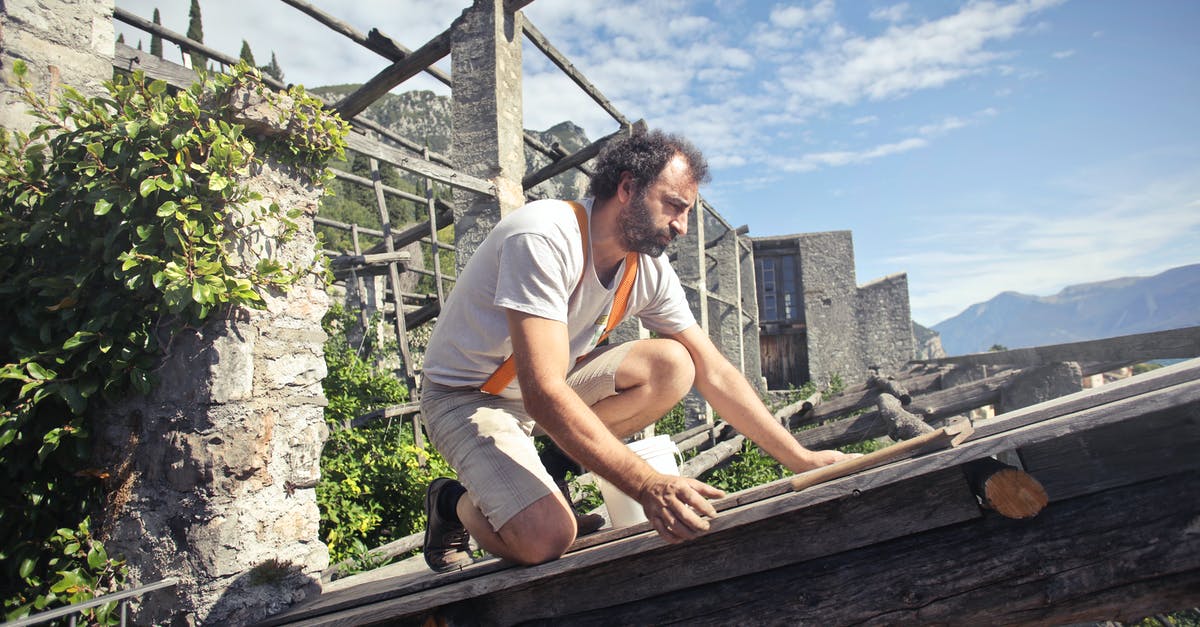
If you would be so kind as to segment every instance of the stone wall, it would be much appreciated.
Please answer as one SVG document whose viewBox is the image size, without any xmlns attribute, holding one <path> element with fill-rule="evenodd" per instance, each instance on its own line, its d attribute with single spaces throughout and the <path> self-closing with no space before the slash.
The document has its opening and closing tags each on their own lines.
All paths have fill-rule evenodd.
<svg viewBox="0 0 1200 627">
<path fill-rule="evenodd" d="M 865 381 L 869 368 L 895 369 L 913 358 L 914 344 L 906 274 L 895 274 L 859 287 L 856 283 L 852 237 L 849 231 L 828 232 L 752 238 L 756 255 L 762 258 L 773 256 L 785 264 L 796 258 L 797 285 L 802 313 L 797 319 L 767 322 L 762 328 L 761 346 L 767 347 L 762 354 L 764 372 L 776 386 L 785 378 L 786 384 L 798 386 L 810 380 L 826 386 L 835 374 L 847 384 Z"/>
<path fill-rule="evenodd" d="M 176 576 L 182 581 L 174 592 L 147 596 L 135 620 L 140 624 L 250 624 L 318 591 L 319 572 L 328 566 L 328 550 L 318 537 L 319 514 L 315 493 L 321 448 L 328 433 L 323 419 L 324 335 L 319 323 L 329 304 L 322 279 L 311 273 L 289 291 L 268 294 L 266 309 L 240 312 L 178 337 L 171 345 L 152 394 L 111 408 L 96 434 L 101 467 L 113 469 L 104 527 L 110 552 L 127 558 L 134 585 Z M 247 258 L 267 253 L 283 263 L 310 264 L 316 244 L 312 226 L 320 191 L 299 183 L 291 172 L 268 164 L 247 181 L 250 188 L 285 210 L 302 209 L 298 230 L 281 245 L 278 224 L 247 235 L 242 249 Z"/>
<path fill-rule="evenodd" d="M 832 376 L 837 375 L 848 381 L 865 370 L 865 361 L 862 354 L 857 319 L 857 287 L 855 282 L 853 245 L 850 231 L 802 234 L 796 238 L 800 262 L 798 281 L 807 331 L 810 379 L 821 385 L 827 385 Z"/>
<path fill-rule="evenodd" d="M 111 77 L 115 37 L 112 25 L 113 0 L 3 0 L 0 4 L 0 66 L 4 75 L 0 85 L 0 125 L 7 129 L 28 131 L 33 125 L 33 119 L 26 115 L 27 106 L 23 101 L 12 72 L 13 62 L 18 59 L 23 60 L 29 69 L 27 76 L 37 94 L 50 102 L 55 102 L 59 89 L 68 85 L 88 97 L 104 94 L 103 83 Z"/>
<path fill-rule="evenodd" d="M 912 359 L 914 355 L 914 344 L 906 274 L 898 273 L 867 283 L 859 288 L 857 305 L 859 329 L 865 365 L 869 368 L 893 371 Z"/>
</svg>

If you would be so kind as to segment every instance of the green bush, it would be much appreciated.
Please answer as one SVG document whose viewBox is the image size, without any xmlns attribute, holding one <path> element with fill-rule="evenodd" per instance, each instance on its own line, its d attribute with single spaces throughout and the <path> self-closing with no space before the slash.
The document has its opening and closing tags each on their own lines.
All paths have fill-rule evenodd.
<svg viewBox="0 0 1200 627">
<path fill-rule="evenodd" d="M 295 167 L 315 184 L 324 182 L 323 161 L 340 152 L 346 123 L 321 112 L 319 102 L 294 89 L 288 100 L 299 134 L 271 140 L 253 140 L 235 123 L 227 94 L 236 89 L 262 90 L 255 71 L 243 65 L 227 74 L 208 75 L 190 89 L 174 92 L 162 81 L 147 81 L 140 72 L 106 83 L 107 97 L 86 98 L 71 88 L 63 89 L 57 106 L 41 101 L 28 87 L 22 62 L 12 64 L 38 125 L 28 134 L 0 130 L 0 321 L 0 462 L 5 480 L 0 485 L 0 594 L 6 609 L 25 608 L 49 586 L 59 587 L 59 573 L 78 571 L 102 579 L 108 561 L 54 547 L 63 532 L 79 526 L 102 502 L 97 480 L 105 470 L 90 468 L 89 416 L 106 401 L 147 392 L 173 334 L 244 307 L 262 307 L 262 290 L 285 289 L 313 267 L 284 267 L 269 258 L 251 259 L 234 254 L 238 232 L 273 220 L 289 226 L 291 217 L 274 204 L 250 212 L 247 208 L 258 198 L 239 182 L 268 154 Z M 58 603 L 87 588 L 72 584 L 53 594 Z"/>
<path fill-rule="evenodd" d="M 322 478 L 317 487 L 318 504 L 321 510 L 321 536 L 330 548 L 332 562 L 348 559 L 369 560 L 364 547 L 375 547 L 418 531 L 424 528 L 423 498 L 426 485 L 437 476 L 454 476 L 452 471 L 432 446 L 416 447 L 411 426 L 397 419 L 379 421 L 354 429 L 344 428 L 354 419 L 376 409 L 404 402 L 408 397 L 408 389 L 395 376 L 376 367 L 346 340 L 346 330 L 356 323 L 355 315 L 336 305 L 325 318 L 324 326 L 329 337 L 325 346 L 328 374 L 324 382 L 324 390 L 329 403 L 324 414 L 331 433 L 321 458 Z"/>
</svg>

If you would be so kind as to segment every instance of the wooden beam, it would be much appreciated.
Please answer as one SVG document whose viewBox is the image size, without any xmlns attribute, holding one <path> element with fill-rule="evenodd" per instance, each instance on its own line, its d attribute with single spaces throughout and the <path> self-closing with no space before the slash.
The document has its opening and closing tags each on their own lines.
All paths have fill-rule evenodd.
<svg viewBox="0 0 1200 627">
<path fill-rule="evenodd" d="M 358 133 L 351 133 L 346 136 L 347 147 L 355 152 L 387 162 L 409 172 L 428 177 L 451 186 L 489 196 L 495 196 L 495 188 L 492 183 L 406 153 L 398 149 L 370 139 Z"/>
<path fill-rule="evenodd" d="M 156 57 L 148 52 L 137 50 L 125 44 L 119 42 L 115 44 L 113 64 L 116 70 L 131 74 L 135 71 L 140 70 L 144 72 L 147 77 L 153 80 L 161 80 L 174 87 L 181 89 L 186 89 L 192 86 L 198 79 L 197 74 L 191 69 Z"/>
<path fill-rule="evenodd" d="M 1048 494 L 1042 484 L 1029 473 L 991 457 L 986 457 L 964 465 L 963 469 L 969 484 L 983 506 L 1008 518 L 1015 519 L 1024 519 L 1033 517 L 1043 510 L 1049 502 Z"/>
<path fill-rule="evenodd" d="M 338 103 L 335 108 L 345 119 L 351 119 L 396 86 L 420 72 L 450 53 L 451 29 L 447 29 L 410 54 L 386 68 L 370 79 L 361 87 Z"/>
<path fill-rule="evenodd" d="M 304 0 L 283 0 L 283 2 L 303 12 L 327 27 L 391 61 L 396 62 L 401 61 L 413 52 L 376 29 L 372 28 L 366 36 L 348 24 L 322 11 Z M 450 77 L 440 70 L 432 66 L 424 70 L 447 86 L 451 85 Z"/>
<path fill-rule="evenodd" d="M 623 127 L 629 127 L 631 123 L 576 67 L 560 52 L 556 49 L 540 31 L 526 18 L 523 29 L 527 39 L 569 78 L 573 81 Z"/>
<path fill-rule="evenodd" d="M 341 170 L 330 168 L 336 178 L 372 188 L 374 184 L 370 179 Z M 424 204 L 426 198 L 390 186 L 381 184 L 382 188 L 385 193 L 402 199 Z"/>
<path fill-rule="evenodd" d="M 236 66 L 240 59 L 225 54 L 164 27 L 142 18 L 120 7 L 113 7 L 113 17 L 118 20 L 147 32 L 157 35 L 179 46 L 186 51 L 193 51 L 227 66 Z M 287 85 L 264 73 L 261 77 L 263 83 L 277 89 L 286 89 Z"/>
<path fill-rule="evenodd" d="M 528 189 L 561 173 L 578 166 L 595 157 L 606 144 L 613 139 L 634 133 L 645 132 L 646 126 L 645 121 L 639 121 L 631 127 L 622 129 L 604 137 L 568 156 L 553 162 L 535 172 L 524 177 L 522 181 L 522 188 Z"/>
<path fill-rule="evenodd" d="M 1063 625 L 1118 621 L 1129 625 L 1147 615 L 1196 606 L 1200 601 L 1200 534 L 1195 533 L 1200 499 L 1180 499 L 1200 482 L 1198 473 L 1184 473 L 1147 484 L 1141 484 L 1051 505 L 1037 519 L 1016 521 L 1000 517 L 974 519 L 740 577 L 735 576 L 662 594 L 647 593 L 640 600 L 589 610 L 561 606 L 562 614 L 524 624 L 568 624 L 574 627 L 632 624 L 947 625 Z M 640 561 L 635 572 L 640 583 L 701 567 L 714 558 L 705 556 L 675 570 L 659 569 Z M 829 525 L 859 525 L 861 520 L 836 517 L 823 529 L 806 529 L 796 542 L 820 543 Z M 604 596 L 604 591 L 576 582 L 576 597 Z M 767 548 L 763 554 L 737 553 L 757 559 L 773 551 Z"/>
<path fill-rule="evenodd" d="M 1069 361 L 1082 362 L 1109 362 L 1122 361 L 1135 363 L 1157 359 L 1171 359 L 1200 357 L 1200 326 L 1130 335 L 1113 338 L 1069 343 L 925 360 L 921 363 L 968 365 L 1003 365 L 1024 367 L 1048 363 Z"/>
</svg>

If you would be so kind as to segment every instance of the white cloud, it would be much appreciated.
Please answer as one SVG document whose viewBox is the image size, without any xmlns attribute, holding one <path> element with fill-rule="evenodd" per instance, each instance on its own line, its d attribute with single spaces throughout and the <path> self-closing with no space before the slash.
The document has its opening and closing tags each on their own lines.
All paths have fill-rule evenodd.
<svg viewBox="0 0 1200 627">
<path fill-rule="evenodd" d="M 807 172 L 826 167 L 838 167 L 865 163 L 880 158 L 921 148 L 928 146 L 928 140 L 921 138 L 910 138 L 897 142 L 878 145 L 870 148 L 854 151 L 835 151 L 804 154 L 800 158 L 779 159 L 779 166 L 782 170 L 790 172 Z"/>
<path fill-rule="evenodd" d="M 1057 51 L 1052 53 L 1052 57 L 1056 59 L 1064 59 L 1069 58 L 1075 55 L 1076 51 L 1072 49 L 1067 50 Z"/>
<path fill-rule="evenodd" d="M 801 29 L 827 20 L 833 15 L 834 5 L 833 0 L 821 0 L 812 6 L 776 5 L 770 13 L 770 22 L 777 27 L 787 29 Z"/>
<path fill-rule="evenodd" d="M 898 4 L 885 7 L 878 8 L 870 12 L 869 17 L 874 20 L 892 22 L 901 22 L 907 15 L 910 7 L 906 1 Z"/>
<path fill-rule="evenodd" d="M 951 230 L 944 223 L 930 229 L 934 236 L 906 243 L 911 249 L 888 257 L 887 265 L 908 271 L 914 317 L 924 324 L 933 324 L 956 314 L 969 304 L 983 301 L 1010 289 L 1042 296 L 1052 294 L 1069 285 L 1124 276 L 1152 274 L 1173 266 L 1200 261 L 1200 251 L 1193 246 L 1200 236 L 1200 168 L 1186 173 L 1137 183 L 1131 188 L 1097 188 L 1094 171 L 1069 184 L 1074 189 L 1055 211 L 1032 209 L 957 215 Z"/>
</svg>

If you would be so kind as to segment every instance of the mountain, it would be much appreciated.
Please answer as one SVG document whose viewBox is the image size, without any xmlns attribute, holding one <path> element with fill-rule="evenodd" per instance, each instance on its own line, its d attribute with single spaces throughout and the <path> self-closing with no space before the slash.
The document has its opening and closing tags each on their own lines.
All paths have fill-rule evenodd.
<svg viewBox="0 0 1200 627">
<path fill-rule="evenodd" d="M 449 98 L 426 90 L 417 90 L 398 94 L 388 93 L 368 107 L 361 115 L 410 140 L 428 146 L 432 152 L 448 157 L 450 149 L 450 132 L 452 127 Z M 575 199 L 583 196 L 588 184 L 587 176 L 575 169 L 561 174 L 531 189 L 531 195 L 538 198 L 552 198 Z M 548 146 L 558 143 L 567 153 L 571 153 L 591 143 L 582 128 L 567 120 L 544 131 L 529 131 Z M 359 88 L 355 83 L 310 88 L 310 92 L 323 98 L 328 102 L 335 102 Z M 549 163 L 549 158 L 525 146 L 527 175 Z"/>
<path fill-rule="evenodd" d="M 982 352 L 997 344 L 1010 348 L 1017 348 L 1079 341 L 1200 325 L 1200 263 L 1171 269 L 1150 277 L 1128 277 L 1099 282 L 1069 286 L 1053 296 L 1042 297 L 1006 291 L 985 302 L 973 305 L 961 313 L 931 327 L 941 335 L 942 346 L 949 355 Z"/>
</svg>

